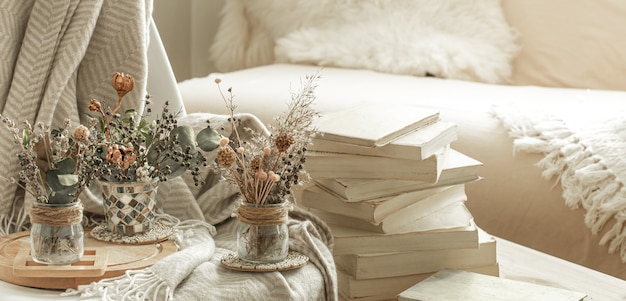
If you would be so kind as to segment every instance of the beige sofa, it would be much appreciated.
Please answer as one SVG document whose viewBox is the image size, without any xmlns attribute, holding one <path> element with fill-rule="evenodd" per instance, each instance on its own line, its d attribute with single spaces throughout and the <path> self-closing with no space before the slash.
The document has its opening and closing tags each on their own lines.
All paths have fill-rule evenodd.
<svg viewBox="0 0 626 301">
<path fill-rule="evenodd" d="M 439 109 L 443 119 L 458 123 L 459 137 L 452 147 L 483 162 L 480 172 L 484 180 L 467 185 L 468 205 L 478 225 L 492 234 L 626 280 L 626 255 L 617 242 L 616 250 L 609 252 L 610 240 L 600 246 L 601 238 L 613 228 L 612 237 L 624 237 L 619 223 L 626 218 L 626 209 L 620 209 L 593 231 L 584 219 L 591 207 L 584 197 L 568 206 L 563 195 L 562 177 L 545 178 L 536 163 L 547 156 L 545 147 L 536 153 L 514 150 L 514 140 L 497 113 L 512 108 L 519 112 L 564 112 L 596 116 L 624 110 L 626 106 L 626 39 L 626 4 L 618 0 L 570 0 L 547 1 L 538 0 L 468 1 L 477 7 L 491 14 L 481 32 L 497 32 L 507 38 L 510 31 L 493 28 L 497 24 L 508 24 L 513 31 L 512 40 L 519 47 L 493 56 L 486 52 L 480 53 L 464 62 L 450 62 L 461 55 L 442 51 L 445 64 L 429 56 L 429 49 L 438 51 L 443 43 L 425 48 L 410 44 L 411 40 L 440 39 L 420 29 L 421 23 L 402 22 L 409 7 L 436 5 L 437 1 L 394 2 L 369 0 L 383 15 L 371 16 L 372 10 L 351 7 L 347 15 L 333 11 L 342 5 L 350 5 L 351 1 L 320 1 L 313 4 L 302 1 L 283 2 L 270 0 L 256 1 L 227 1 L 220 16 L 222 20 L 210 56 L 223 72 L 179 82 L 179 88 L 188 113 L 200 112 L 227 113 L 213 81 L 219 76 L 223 86 L 233 87 L 239 112 L 251 112 L 267 123 L 284 109 L 291 85 L 297 86 L 299 79 L 324 67 L 317 91 L 317 108 L 323 113 L 370 102 L 383 102 L 391 106 L 397 103 L 414 103 Z M 407 38 L 397 42 L 411 52 L 392 52 L 394 60 L 385 61 L 376 55 L 395 47 L 371 28 L 378 21 L 385 35 L 400 31 Z M 343 39 L 342 34 L 354 32 L 353 24 L 369 26 L 368 39 Z M 482 36 L 478 46 L 464 45 L 463 54 L 488 43 L 497 48 L 511 47 L 507 43 L 487 41 Z M 429 68 L 396 68 L 389 63 L 421 62 Z M 476 70 L 495 62 L 499 64 L 490 71 Z M 416 10 L 411 13 L 411 18 L 429 19 Z M 469 30 L 463 23 L 448 28 L 464 28 L 467 35 Z M 586 192 L 599 190 L 603 185 L 595 184 Z M 621 187 L 620 177 L 613 175 L 613 182 Z M 513 127 L 512 132 L 519 134 L 525 130 Z M 378 40 L 386 45 L 372 45 Z M 536 117 L 531 113 L 526 113 L 526 118 Z"/>
</svg>

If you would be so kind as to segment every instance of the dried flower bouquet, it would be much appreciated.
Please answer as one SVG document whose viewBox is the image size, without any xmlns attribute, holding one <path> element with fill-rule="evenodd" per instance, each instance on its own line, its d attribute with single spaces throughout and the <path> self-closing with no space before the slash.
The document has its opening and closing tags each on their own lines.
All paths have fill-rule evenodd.
<svg viewBox="0 0 626 301">
<path fill-rule="evenodd" d="M 197 185 L 202 184 L 202 180 L 199 175 L 199 167 L 206 164 L 206 159 L 199 150 L 210 151 L 218 146 L 220 135 L 208 126 L 195 136 L 192 126 L 179 125 L 177 119 L 179 112 L 170 112 L 166 101 L 160 115 L 155 120 L 149 121 L 152 110 L 150 106 L 150 96 L 146 96 L 144 113 L 140 114 L 135 110 L 126 110 L 123 115 L 119 113 L 124 96 L 134 88 L 134 78 L 130 75 L 117 72 L 112 78 L 112 85 L 118 95 L 116 105 L 113 109 L 92 98 L 89 105 L 89 110 L 96 113 L 99 126 L 98 131 L 98 146 L 96 150 L 96 155 L 88 158 L 89 164 L 95 169 L 98 176 L 109 181 L 120 182 L 145 181 L 162 181 L 179 176 L 189 169 L 193 175 Z"/>
<path fill-rule="evenodd" d="M 78 198 L 82 190 L 96 177 L 85 158 L 94 153 L 96 138 L 93 124 L 88 126 L 80 125 L 73 127 L 69 119 L 65 120 L 62 128 L 52 129 L 50 125 L 38 123 L 33 126 L 27 121 L 23 121 L 23 128 L 19 128 L 13 120 L 5 116 L 0 115 L 1 120 L 12 134 L 14 143 L 20 147 L 17 154 L 21 168 L 19 172 L 18 179 L 10 178 L 10 182 L 20 186 L 40 203 L 63 204 L 78 202 Z"/>
<path fill-rule="evenodd" d="M 304 180 L 308 179 L 308 175 L 303 168 L 306 158 L 307 147 L 315 134 L 314 121 L 319 115 L 312 107 L 315 99 L 314 92 L 320 74 L 315 74 L 304 78 L 300 92 L 292 92 L 291 99 L 286 112 L 275 118 L 275 122 L 269 126 L 269 133 L 255 133 L 250 129 L 244 129 L 250 132 L 251 139 L 244 141 L 237 129 L 237 120 L 234 114 L 236 107 L 231 87 L 227 90 L 228 96 L 223 92 L 220 86 L 221 79 L 215 79 L 230 114 L 230 118 L 235 134 L 235 139 L 222 138 L 217 153 L 217 160 L 218 166 L 231 182 L 237 185 L 245 202 L 259 205 L 280 203 L 290 196 L 292 185 L 300 185 Z"/>
<path fill-rule="evenodd" d="M 236 215 L 240 223 L 237 230 L 237 253 L 239 259 L 256 264 L 274 263 L 284 260 L 289 253 L 288 213 L 291 208 L 292 187 L 303 183 L 309 177 L 303 168 L 306 158 L 307 147 L 315 134 L 314 121 L 318 114 L 313 108 L 315 84 L 320 75 L 306 76 L 300 91 L 292 93 L 292 98 L 286 112 L 275 118 L 275 123 L 269 126 L 269 132 L 256 132 L 248 128 L 244 129 L 250 138 L 244 140 L 238 129 L 238 121 L 234 113 L 236 107 L 231 87 L 227 97 L 220 88 L 221 79 L 215 79 L 230 114 L 230 121 L 234 131 L 234 139 L 222 138 L 217 153 L 216 159 L 218 167 L 228 179 L 238 187 L 243 200 L 236 210 Z"/>
</svg>

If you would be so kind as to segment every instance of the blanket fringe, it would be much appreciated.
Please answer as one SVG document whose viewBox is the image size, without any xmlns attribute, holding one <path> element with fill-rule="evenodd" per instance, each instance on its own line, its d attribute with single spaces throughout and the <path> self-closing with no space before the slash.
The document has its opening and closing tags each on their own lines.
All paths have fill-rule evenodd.
<svg viewBox="0 0 626 301">
<path fill-rule="evenodd" d="M 29 226 L 29 222 L 28 215 L 24 210 L 23 205 L 17 206 L 14 203 L 11 209 L 10 214 L 0 216 L 0 236 L 3 236 L 18 232 L 27 230 Z"/>
<path fill-rule="evenodd" d="M 86 285 L 79 286 L 78 289 L 69 289 L 60 296 L 80 296 L 86 298 L 90 297 L 101 296 L 101 300 L 112 301 L 132 301 L 155 300 L 173 300 L 173 291 L 162 278 L 149 268 L 141 270 L 129 270 L 123 275 L 117 277 L 104 280 Z"/>
<path fill-rule="evenodd" d="M 626 186 L 618 181 L 614 173 L 608 169 L 604 162 L 576 137 L 575 133 L 571 132 L 563 121 L 553 119 L 539 120 L 532 120 L 506 109 L 504 111 L 496 109 L 495 115 L 508 129 L 514 139 L 514 152 L 523 151 L 533 153 L 542 153 L 546 156 L 536 164 L 543 169 L 542 176 L 547 179 L 556 179 L 555 185 L 561 184 L 563 191 L 563 197 L 567 206 L 573 209 L 582 207 L 586 210 L 584 221 L 594 235 L 598 234 L 609 219 L 613 218 L 617 221 L 612 228 L 604 233 L 599 244 L 604 245 L 609 244 L 609 253 L 619 252 L 622 262 L 626 262 L 626 226 L 624 222 L 626 218 Z"/>
<path fill-rule="evenodd" d="M 100 296 L 101 300 L 110 301 L 132 301 L 155 300 L 162 300 L 166 301 L 173 300 L 174 289 L 169 286 L 166 280 L 159 276 L 155 269 L 156 265 L 142 270 L 129 270 L 123 275 L 117 277 L 105 279 L 86 285 L 82 285 L 75 289 L 69 289 L 60 295 L 65 296 L 80 296 L 84 298 Z M 170 224 L 175 231 L 169 239 L 175 243 L 180 248 L 184 240 L 194 235 L 193 228 L 206 228 L 211 236 L 216 235 L 216 230 L 214 226 L 206 222 L 198 220 L 188 220 L 182 221 L 176 217 L 165 213 L 155 213 L 155 217 L 158 221 Z"/>
</svg>

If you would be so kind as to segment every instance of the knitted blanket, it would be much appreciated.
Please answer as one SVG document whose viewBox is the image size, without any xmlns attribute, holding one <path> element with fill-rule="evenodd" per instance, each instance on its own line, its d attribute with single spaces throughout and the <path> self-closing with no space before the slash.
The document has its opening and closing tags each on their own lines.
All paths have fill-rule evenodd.
<svg viewBox="0 0 626 301">
<path fill-rule="evenodd" d="M 148 32 L 152 8 L 152 0 L 117 1 L 99 0 L 21 0 L 17 1 L 0 1 L 0 40 L 3 50 L 0 54 L 0 113 L 14 120 L 28 120 L 32 125 L 40 121 L 58 128 L 67 117 L 75 123 L 86 122 L 87 104 L 91 98 L 105 100 L 117 98 L 110 86 L 110 75 L 118 71 L 132 74 L 135 79 L 135 88 L 125 99 L 123 110 L 130 108 L 141 110 L 143 97 L 146 93 Z M 336 274 L 331 251 L 332 236 L 327 226 L 315 217 L 296 209 L 290 215 L 290 248 L 310 257 L 310 264 L 294 271 L 253 274 L 227 270 L 219 265 L 221 255 L 234 247 L 234 220 L 230 217 L 238 196 L 236 188 L 209 169 L 203 174 L 207 178 L 206 185 L 195 187 L 189 174 L 160 184 L 157 197 L 165 213 L 184 221 L 176 225 L 176 234 L 173 238 L 181 250 L 145 270 L 131 271 L 117 279 L 107 279 L 69 293 L 88 295 L 97 294 L 108 300 L 190 300 L 337 300 Z M 0 235 L 28 229 L 29 195 L 15 185 L 4 182 L 0 185 Z M 19 170 L 15 149 L 8 131 L 0 131 L 0 169 L 5 177 L 16 177 Z M 181 122 L 193 125 L 196 130 L 206 125 L 206 120 L 211 119 L 211 125 L 227 137 L 232 133 L 226 116 L 205 114 L 182 116 Z M 102 212 L 100 195 L 95 189 L 84 192 L 80 197 L 87 211 Z M 241 115 L 242 126 L 265 132 L 264 126 L 253 115 Z M 212 225 L 217 225 L 216 233 Z"/>
<path fill-rule="evenodd" d="M 115 99 L 117 93 L 110 87 L 110 76 L 117 71 L 132 73 L 136 80 L 135 89 L 127 98 L 123 108 L 140 108 L 143 97 L 146 93 L 147 51 L 149 40 L 149 27 L 152 9 L 152 0 L 118 1 L 90 0 L 22 0 L 18 1 L 0 1 L 0 43 L 2 47 L 0 54 L 0 111 L 2 115 L 17 121 L 28 120 L 32 125 L 41 122 L 59 128 L 67 117 L 75 124 L 86 122 L 89 98 L 104 99 Z M 24 229 L 28 222 L 27 208 L 29 200 L 22 189 L 0 179 L 0 234 L 6 234 Z M 6 178 L 17 177 L 19 166 L 15 146 L 8 130 L 1 130 L 0 135 L 0 169 Z"/>
<path fill-rule="evenodd" d="M 533 110 L 511 106 L 496 107 L 495 114 L 510 131 L 514 139 L 514 146 L 516 150 L 546 154 L 538 165 L 544 169 L 543 174 L 546 178 L 556 178 L 563 188 L 563 195 L 566 204 L 572 208 L 583 207 L 586 211 L 584 221 L 592 233 L 602 235 L 600 245 L 609 244 L 609 252 L 619 252 L 623 262 L 626 262 L 626 158 L 624 151 L 626 147 L 626 104 L 622 102 L 611 102 L 593 98 L 580 100 L 573 99 L 569 107 L 541 104 Z M 606 227 L 607 222 L 612 219 L 612 226 Z"/>
<path fill-rule="evenodd" d="M 236 219 L 231 217 L 239 197 L 236 187 L 208 168 L 203 175 L 208 180 L 204 186 L 196 187 L 188 175 L 163 182 L 159 186 L 157 197 L 163 204 L 164 212 L 185 220 L 176 228 L 176 234 L 171 238 L 178 244 L 180 251 L 143 270 L 129 271 L 123 276 L 104 280 L 66 292 L 65 295 L 102 296 L 103 300 L 288 300 L 337 300 L 337 285 L 336 272 L 331 250 L 333 242 L 331 231 L 321 220 L 307 212 L 297 208 L 290 212 L 289 224 L 290 248 L 309 257 L 310 263 L 299 269 L 284 272 L 250 273 L 228 270 L 220 265 L 220 257 L 236 249 Z M 180 123 L 190 125 L 197 131 L 205 127 L 207 121 L 224 136 L 229 136 L 233 131 L 227 116 L 204 113 L 195 113 L 181 118 Z M 262 132 L 266 128 L 254 115 L 240 114 L 236 116 L 242 127 Z M 214 160 L 215 152 L 205 154 L 210 162 Z M 211 226 L 203 221 L 216 225 L 216 235 Z"/>
</svg>

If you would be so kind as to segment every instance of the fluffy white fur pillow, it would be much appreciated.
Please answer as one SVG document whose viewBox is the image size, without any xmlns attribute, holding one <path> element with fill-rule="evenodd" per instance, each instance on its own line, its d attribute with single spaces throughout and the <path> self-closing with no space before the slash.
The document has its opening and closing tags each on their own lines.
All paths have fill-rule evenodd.
<svg viewBox="0 0 626 301">
<path fill-rule="evenodd" d="M 512 75 L 511 63 L 517 52 L 516 37 L 506 21 L 499 0 L 376 0 L 358 1 L 350 0 L 290 1 L 268 0 L 238 0 L 226 2 L 222 22 L 212 49 L 212 57 L 217 67 L 225 71 L 272 63 L 302 63 L 352 68 L 369 69 L 382 72 L 422 76 L 431 75 L 439 77 L 495 83 L 507 83 Z"/>
</svg>

